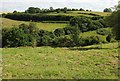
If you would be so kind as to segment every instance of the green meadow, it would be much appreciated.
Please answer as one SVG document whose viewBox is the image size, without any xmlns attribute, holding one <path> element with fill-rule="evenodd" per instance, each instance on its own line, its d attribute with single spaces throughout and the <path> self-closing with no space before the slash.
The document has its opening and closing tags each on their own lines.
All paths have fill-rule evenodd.
<svg viewBox="0 0 120 81">
<path fill-rule="evenodd" d="M 95 45 L 82 47 L 61 48 L 43 47 L 35 47 L 37 48 L 27 47 L 9 48 L 4 48 L 2 49 L 3 55 L 3 78 L 6 79 L 48 79 L 62 79 L 60 78 L 67 79 L 116 79 L 118 78 L 116 74 L 117 74 L 118 62 L 118 44 L 117 42 L 115 43 L 111 43 L 99 45 Z"/>
<path fill-rule="evenodd" d="M 48 14 L 48 13 L 46 14 L 51 15 L 62 15 L 75 16 L 81 16 L 94 17 L 91 15 L 89 15 L 85 13 L 90 13 L 102 16 L 106 16 L 112 14 L 109 12 L 101 12 L 89 11 L 69 11 L 66 13 L 62 13 L 64 12 L 59 13 L 53 12 Z"/>
<path fill-rule="evenodd" d="M 67 26 L 67 24 L 65 23 L 48 23 L 50 22 L 45 23 L 39 22 L 35 22 L 38 28 L 41 29 L 49 31 L 53 31 L 58 28 L 63 28 Z M 3 28 L 10 28 L 19 26 L 21 24 L 26 23 L 24 24 L 29 24 L 29 22 L 23 21 L 12 20 L 10 19 L 4 18 L 0 18 L 1 21 L 2 19 L 2 24 L 1 24 Z"/>
</svg>

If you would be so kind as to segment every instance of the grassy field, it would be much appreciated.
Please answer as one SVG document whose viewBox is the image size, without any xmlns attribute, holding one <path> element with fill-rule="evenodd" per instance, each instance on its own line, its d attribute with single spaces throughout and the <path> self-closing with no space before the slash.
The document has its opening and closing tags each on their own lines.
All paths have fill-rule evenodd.
<svg viewBox="0 0 120 81">
<path fill-rule="evenodd" d="M 91 11 L 93 12 L 87 11 L 69 11 L 66 13 L 62 13 L 64 12 L 58 13 L 54 12 L 50 13 L 47 13 L 47 15 L 62 15 L 77 16 L 91 16 L 93 15 L 89 15 L 83 13 L 90 13 L 99 15 L 104 16 L 106 16 L 110 14 L 111 13 L 105 12 L 99 12 Z M 67 26 L 67 24 L 65 23 L 50 23 L 47 21 L 46 23 L 38 22 L 36 22 L 38 28 L 45 30 L 52 31 L 53 31 L 58 28 L 63 28 Z M 9 28 L 20 25 L 20 24 L 24 23 L 28 24 L 30 22 L 21 21 L 13 20 L 5 18 L 0 18 L 2 24 L 1 23 L 0 26 L 2 25 L 2 27 L 5 28 Z M 2 11 L 1 13 L 3 13 Z"/>
<path fill-rule="evenodd" d="M 83 13 L 90 13 L 102 16 L 106 16 L 112 13 L 108 12 L 104 12 L 92 11 L 67 11 L 67 13 L 59 12 L 61 13 L 54 12 L 50 13 L 46 13 L 46 14 L 51 15 L 64 15 L 75 16 L 79 16 L 83 15 L 85 16 L 89 16 L 91 15 L 80 14 Z M 9 13 L 13 13 L 11 12 L 0 12 L 0 14 L 6 13 L 5 14 Z"/>
<path fill-rule="evenodd" d="M 5 13 L 3 14 L 11 13 L 13 12 L 0 12 L 0 14 L 2 14 Z"/>
<path fill-rule="evenodd" d="M 80 37 L 82 38 L 86 38 L 92 36 L 99 36 L 100 40 L 104 42 L 108 42 L 106 41 L 106 37 L 108 36 L 108 34 L 104 35 L 101 35 L 97 33 L 97 30 L 93 30 L 95 31 L 90 31 L 82 33 L 80 33 Z M 111 31 L 111 28 L 101 28 L 109 31 Z M 113 37 L 111 40 L 111 41 L 115 41 Z"/>
<path fill-rule="evenodd" d="M 58 28 L 63 28 L 68 25 L 65 23 L 47 23 L 35 22 L 38 28 L 41 29 L 48 30 L 49 31 L 53 31 Z M 23 23 L 28 24 L 29 24 L 29 22 L 23 21 L 12 20 L 10 19 L 4 18 L 0 18 L 0 19 L 2 22 L 2 24 L 1 24 L 3 28 L 10 28 L 16 26 L 16 27 L 21 24 Z"/>
<path fill-rule="evenodd" d="M 58 79 L 62 78 L 67 79 L 107 79 L 116 79 L 118 78 L 116 74 L 117 73 L 118 63 L 118 44 L 116 43 L 108 43 L 110 44 L 96 45 L 89 46 L 83 47 L 63 48 L 42 47 L 38 47 L 34 48 L 30 47 L 9 48 L 4 48 L 2 49 L 3 55 L 2 53 L 3 59 L 3 78 L 5 79 L 9 78 L 10 79 L 39 79 Z"/>
<path fill-rule="evenodd" d="M 93 12 L 87 11 L 69 11 L 66 13 L 62 13 L 64 12 L 59 13 L 53 12 L 48 14 L 48 13 L 46 14 L 51 15 L 63 15 L 76 16 L 91 16 L 92 18 L 92 15 L 84 14 L 85 13 L 90 13 L 102 16 L 106 16 L 112 14 L 108 12 L 99 12 L 91 11 Z"/>
</svg>

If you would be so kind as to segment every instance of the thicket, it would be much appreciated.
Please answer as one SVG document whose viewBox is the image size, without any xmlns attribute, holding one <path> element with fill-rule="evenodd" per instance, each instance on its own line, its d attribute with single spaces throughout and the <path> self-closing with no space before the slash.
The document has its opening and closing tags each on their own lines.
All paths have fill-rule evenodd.
<svg viewBox="0 0 120 81">
<path fill-rule="evenodd" d="M 71 18 L 70 21 L 70 26 L 74 26 L 79 28 L 81 32 L 92 31 L 92 30 L 96 30 L 100 28 L 104 28 L 108 27 L 104 21 L 104 19 L 100 18 L 102 19 L 94 20 L 90 18 L 84 17 L 73 17 L 75 18 Z"/>
<path fill-rule="evenodd" d="M 85 38 L 81 37 L 79 43 L 80 46 L 84 46 L 96 44 L 102 43 L 106 42 L 102 39 L 102 41 L 100 36 L 90 36 L 88 37 L 83 37 Z"/>
<path fill-rule="evenodd" d="M 32 23 L 28 24 L 30 25 L 22 24 L 18 27 L 20 28 L 14 27 L 10 29 L 3 28 L 2 31 L 2 38 L 3 42 L 2 40 L 2 46 L 5 47 L 11 47 L 26 46 L 36 46 L 36 42 L 38 41 L 38 29 L 34 26 L 36 25 Z"/>
</svg>

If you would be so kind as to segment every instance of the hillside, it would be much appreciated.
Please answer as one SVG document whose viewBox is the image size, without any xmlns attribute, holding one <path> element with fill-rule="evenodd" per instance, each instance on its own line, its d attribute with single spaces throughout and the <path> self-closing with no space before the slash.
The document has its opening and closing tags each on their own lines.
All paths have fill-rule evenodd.
<svg viewBox="0 0 120 81">
<path fill-rule="evenodd" d="M 61 12 L 61 13 L 50 12 L 52 13 L 46 13 L 44 17 L 35 14 L 29 14 L 25 15 L 25 13 L 21 15 L 22 14 L 18 14 L 15 17 L 16 13 L 8 17 L 12 17 L 16 18 L 19 17 L 19 19 L 13 20 L 12 19 L 4 18 L 0 18 L 1 21 L 2 19 L 2 24 L 0 25 L 4 28 L 8 28 L 17 27 L 21 24 L 25 24 L 27 25 L 22 25 L 21 29 L 17 28 L 15 28 L 11 30 L 4 30 L 3 37 L 5 41 L 3 41 L 3 45 L 5 45 L 5 47 L 0 49 L 0 52 L 2 49 L 3 65 L 3 79 L 27 79 L 25 78 L 34 79 L 87 79 L 116 79 L 119 77 L 115 74 L 117 74 L 118 64 L 118 44 L 112 37 L 110 38 L 111 42 L 112 43 L 108 43 L 108 39 L 106 42 L 106 38 L 110 33 L 111 35 L 111 28 L 109 28 L 104 24 L 104 20 L 100 21 L 92 19 L 91 17 L 107 16 L 111 13 L 81 11 L 70 11 L 66 13 Z M 78 20 L 73 18 L 71 20 L 73 19 L 72 26 L 68 27 L 67 27 L 70 23 L 71 22 L 67 23 L 70 17 L 68 16 L 88 16 L 86 17 L 78 17 Z M 32 21 L 29 18 L 31 18 L 35 20 L 38 19 L 38 21 L 35 22 L 30 25 L 26 26 Z M 86 28 L 86 31 L 79 33 L 79 32 L 77 28 L 78 27 L 79 27 L 81 32 L 81 30 Z M 40 31 L 36 30 L 34 23 L 36 23 L 36 24 L 39 29 L 44 29 Z M 25 21 L 17 21 L 20 19 L 21 20 L 22 18 L 26 19 L 27 18 L 29 19 Z M 39 18 L 43 19 L 43 20 L 39 21 Z M 77 26 L 75 29 L 75 27 L 77 21 Z M 50 31 L 50 32 L 43 31 L 45 30 Z M 59 18 L 56 20 L 53 18 Z M 74 19 L 76 22 L 74 24 Z M 103 29 L 105 30 L 100 30 L 98 29 Z M 46 16 L 46 15 L 50 15 L 51 16 Z M 83 46 L 83 45 L 87 45 L 88 46 Z M 52 20 L 48 20 L 50 19 L 54 19 Z M 65 34 L 65 30 L 67 34 Z M 55 31 L 53 30 L 58 29 Z M 61 20 L 59 20 L 60 17 Z M 60 29 L 57 28 L 62 28 Z M 37 37 L 38 34 L 38 39 Z"/>
<path fill-rule="evenodd" d="M 61 12 L 59 13 L 54 12 L 48 13 L 44 13 L 47 15 L 59 15 L 74 16 L 89 16 L 87 17 L 91 16 L 89 17 L 95 17 L 91 15 L 90 14 L 102 16 L 106 16 L 110 14 L 109 12 L 100 12 L 90 11 L 92 12 L 88 11 L 69 11 L 66 13 Z M 50 31 L 53 31 L 58 28 L 62 28 L 66 27 L 68 22 L 64 21 L 45 21 L 41 22 L 36 22 L 38 28 Z M 30 22 L 28 21 L 22 21 L 14 20 L 6 18 L 0 18 L 0 19 L 2 22 L 2 24 L 1 23 L 0 25 L 2 25 L 3 29 L 4 28 L 7 27 L 5 28 L 10 28 L 14 26 L 16 26 L 16 27 L 21 24 L 23 23 L 27 24 Z"/>
<path fill-rule="evenodd" d="M 63 48 L 42 47 L 35 47 L 37 48 L 27 47 L 9 48 L 5 48 L 1 49 L 3 50 L 3 78 L 6 79 L 27 79 L 25 78 L 34 79 L 76 79 L 116 79 L 118 78 L 116 74 L 117 74 L 118 58 L 118 43 L 108 43 L 110 44 L 95 45 L 83 47 L 79 47 Z"/>
<path fill-rule="evenodd" d="M 47 14 L 50 15 L 61 15 L 74 16 L 87 16 L 90 17 L 88 16 L 93 17 L 93 14 L 101 16 L 106 16 L 112 13 L 108 12 L 103 12 L 89 11 L 69 11 L 66 13 L 62 13 L 64 12 L 58 13 L 54 12 L 50 13 Z"/>
<path fill-rule="evenodd" d="M 65 23 L 55 23 L 43 22 L 45 23 L 39 22 L 35 22 L 38 28 L 41 29 L 49 31 L 53 31 L 58 28 L 63 28 L 67 26 L 69 24 Z M 10 19 L 5 18 L 0 18 L 1 19 L 2 19 L 2 27 L 5 28 L 9 28 L 16 27 L 21 24 L 23 23 L 28 24 L 29 24 L 29 22 L 23 21 L 12 20 Z M 97 35 L 101 37 L 101 39 L 102 39 L 106 40 L 106 36 L 108 35 L 100 35 L 96 33 L 96 29 L 95 31 L 91 31 L 82 33 L 81 32 L 80 37 L 87 37 L 90 36 L 88 37 L 93 36 Z M 103 29 L 110 30 L 110 28 L 109 28 L 105 28 Z"/>
<path fill-rule="evenodd" d="M 47 22 L 45 23 L 39 22 L 35 22 L 38 28 L 41 29 L 49 31 L 53 31 L 58 28 L 63 28 L 67 26 L 67 24 L 65 23 L 51 23 Z M 29 22 L 23 21 L 12 20 L 10 19 L 4 18 L 0 18 L 0 19 L 2 22 L 2 24 L 1 23 L 0 25 L 2 25 L 2 27 L 5 28 L 17 27 L 19 25 L 25 23 L 25 24 L 29 24 Z"/>
</svg>

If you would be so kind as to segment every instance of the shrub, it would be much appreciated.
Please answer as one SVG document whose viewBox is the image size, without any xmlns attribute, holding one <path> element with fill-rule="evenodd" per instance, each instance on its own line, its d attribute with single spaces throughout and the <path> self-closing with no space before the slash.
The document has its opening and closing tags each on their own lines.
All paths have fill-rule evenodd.
<svg viewBox="0 0 120 81">
<path fill-rule="evenodd" d="M 25 35 L 24 31 L 18 28 L 13 28 L 8 31 L 3 33 L 2 39 L 3 41 L 3 47 L 7 46 L 8 47 L 12 47 L 25 46 L 31 46 L 33 42 L 34 37 L 32 35 L 26 34 Z"/>
<path fill-rule="evenodd" d="M 91 37 L 81 38 L 80 37 L 79 45 L 84 46 L 90 45 L 97 44 L 101 43 L 103 41 L 101 41 L 99 36 L 89 36 Z"/>
<path fill-rule="evenodd" d="M 77 47 L 79 40 L 80 32 L 81 32 L 78 27 L 72 26 L 74 27 L 66 27 L 64 28 L 65 34 L 66 35 L 70 35 L 73 41 L 76 45 Z"/>
<path fill-rule="evenodd" d="M 80 31 L 84 32 L 98 29 L 99 28 L 104 28 L 104 26 L 102 22 L 101 20 L 101 22 L 98 20 L 92 20 L 91 18 L 83 17 L 75 17 L 71 19 L 70 20 L 70 26 L 74 26 L 79 28 L 80 30 Z"/>
<path fill-rule="evenodd" d="M 76 28 L 77 27 L 73 27 L 69 26 L 71 27 L 66 27 L 64 28 L 65 34 L 65 35 L 69 35 L 72 34 L 77 31 Z"/>
<path fill-rule="evenodd" d="M 52 45 L 51 44 L 52 38 L 50 36 L 44 35 L 45 36 L 41 37 L 41 45 L 46 46 Z"/>
<path fill-rule="evenodd" d="M 110 8 L 106 8 L 102 11 L 105 12 L 112 12 L 112 9 Z"/>
<path fill-rule="evenodd" d="M 38 33 L 39 29 L 37 28 L 36 27 L 34 23 L 30 23 L 29 25 L 23 24 L 19 25 L 19 27 L 17 28 L 6 29 L 4 28 L 2 33 L 3 47 L 7 46 L 5 47 L 11 47 L 26 46 L 36 46 L 39 41 L 39 37 Z"/>
<path fill-rule="evenodd" d="M 110 31 L 105 29 L 100 29 L 96 30 L 96 33 L 102 35 L 106 35 L 110 34 Z"/>
<path fill-rule="evenodd" d="M 51 45 L 52 38 L 53 40 L 55 37 L 54 33 L 44 30 L 40 30 L 38 34 L 39 35 L 39 39 L 38 46 L 41 46 L 46 45 L 44 46 L 48 45 Z"/>
<path fill-rule="evenodd" d="M 23 33 L 29 34 L 30 33 L 29 26 L 26 24 L 20 24 L 19 27 L 19 29 L 21 29 L 25 32 Z"/>
<path fill-rule="evenodd" d="M 93 23 L 96 27 L 96 29 L 103 28 L 104 28 L 104 24 L 103 26 L 99 21 L 100 20 L 95 20 L 97 21 L 93 21 Z"/>
<path fill-rule="evenodd" d="M 103 16 L 95 16 L 90 19 L 95 20 L 101 20 L 99 19 L 103 20 Z"/>
<path fill-rule="evenodd" d="M 62 36 L 66 35 L 65 34 L 65 32 L 63 28 L 58 28 L 60 29 L 56 29 L 54 32 L 54 33 L 57 37 Z"/>
<path fill-rule="evenodd" d="M 35 43 L 37 44 L 38 41 L 39 43 L 39 37 L 38 32 L 39 34 L 39 29 L 37 28 L 35 23 L 31 22 L 28 24 L 30 25 L 24 24 L 19 25 L 19 29 L 23 30 L 25 34 L 29 34 L 33 36 L 34 37 L 33 41 L 34 39 L 34 45 L 32 46 L 36 46 Z"/>
<path fill-rule="evenodd" d="M 106 38 L 107 42 L 111 42 L 112 35 L 110 33 Z"/>
<path fill-rule="evenodd" d="M 65 35 L 67 36 L 55 37 L 57 38 L 53 39 L 52 44 L 52 46 L 63 47 L 70 47 L 75 45 L 73 41 L 69 35 Z"/>
</svg>

